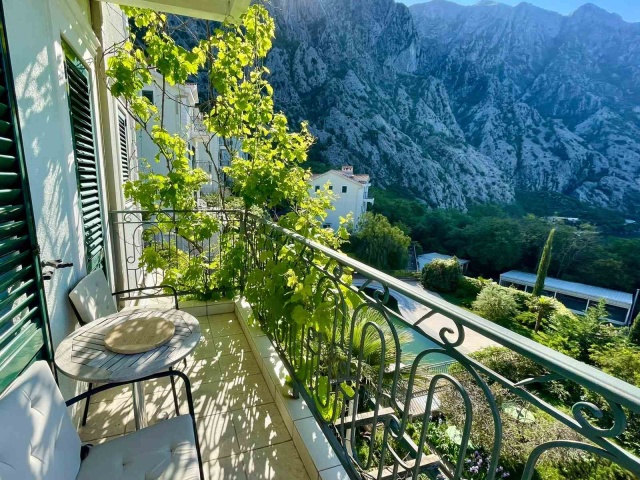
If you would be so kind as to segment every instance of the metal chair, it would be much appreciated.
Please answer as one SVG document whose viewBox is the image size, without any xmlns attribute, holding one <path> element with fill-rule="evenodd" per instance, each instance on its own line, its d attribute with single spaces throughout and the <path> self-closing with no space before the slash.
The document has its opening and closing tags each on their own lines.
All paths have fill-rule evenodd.
<svg viewBox="0 0 640 480">
<path fill-rule="evenodd" d="M 167 295 L 146 295 L 135 297 L 129 295 L 133 293 L 153 290 L 160 291 L 167 289 L 172 290 L 175 310 L 179 309 L 178 297 L 175 288 L 170 286 L 156 287 L 144 287 L 115 292 L 112 293 L 103 270 L 99 269 L 85 276 L 71 291 L 68 296 L 74 312 L 80 324 L 84 325 L 118 312 L 117 297 L 124 295 L 128 295 L 127 299 L 131 300 L 135 299 L 165 297 Z M 170 377 L 176 415 L 180 415 L 177 395 L 174 378 Z M 91 395 L 87 395 L 82 420 L 82 426 L 85 426 L 88 415 Z M 89 383 L 88 388 L 91 392 L 93 384 Z"/>
<path fill-rule="evenodd" d="M 100 392 L 123 385 L 123 383 L 107 384 L 86 392 L 65 402 L 56 384 L 48 363 L 39 360 L 32 365 L 8 387 L 0 399 L 0 450 L 2 457 L 0 464 L 0 478 L 4 480 L 112 480 L 118 478 L 161 478 L 165 480 L 205 480 L 189 379 L 183 372 L 163 372 L 145 377 L 141 382 L 168 376 L 182 379 L 186 389 L 189 414 L 162 421 L 154 425 L 92 447 L 83 446 L 69 414 L 67 407 Z"/>
</svg>

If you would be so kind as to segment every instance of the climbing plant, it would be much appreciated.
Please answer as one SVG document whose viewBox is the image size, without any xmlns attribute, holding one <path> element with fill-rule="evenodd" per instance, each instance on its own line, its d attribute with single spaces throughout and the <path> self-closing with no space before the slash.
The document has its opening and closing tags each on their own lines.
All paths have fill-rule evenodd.
<svg viewBox="0 0 640 480">
<path fill-rule="evenodd" d="M 199 39 L 191 49 L 178 45 L 170 34 L 169 19 L 164 14 L 138 8 L 122 7 L 133 26 L 128 41 L 116 46 L 110 55 L 106 72 L 111 93 L 124 101 L 138 126 L 158 148 L 154 162 L 164 162 L 168 174 L 159 174 L 148 168 L 125 186 L 125 194 L 156 220 L 161 232 L 188 246 L 186 250 L 170 245 L 171 255 L 153 241 L 157 231 L 147 230 L 146 246 L 140 261 L 145 270 L 164 270 L 164 282 L 189 290 L 201 297 L 211 296 L 222 287 L 234 287 L 239 277 L 247 297 L 262 308 L 261 314 L 275 324 L 286 319 L 311 324 L 318 315 L 316 288 L 320 275 L 310 268 L 312 264 L 327 264 L 318 252 L 301 260 L 302 246 L 279 245 L 265 240 L 267 233 L 257 219 L 274 220 L 273 212 L 278 211 L 277 224 L 323 244 L 337 249 L 348 235 L 344 227 L 335 232 L 321 227 L 330 204 L 331 192 L 322 190 L 311 197 L 307 182 L 310 172 L 301 167 L 314 140 L 305 122 L 294 131 L 284 113 L 275 111 L 272 86 L 268 82 L 269 71 L 264 63 L 275 36 L 275 23 L 265 8 L 258 4 L 250 7 L 237 23 L 228 22 L 215 28 L 208 37 Z M 208 109 L 202 112 L 202 122 L 211 135 L 222 139 L 231 157 L 230 165 L 224 169 L 231 182 L 236 207 L 240 205 L 240 221 L 220 221 L 213 214 L 196 210 L 195 194 L 208 179 L 205 173 L 189 166 L 187 141 L 179 135 L 169 133 L 163 124 L 164 100 L 153 104 L 139 93 L 143 87 L 154 82 L 154 69 L 162 79 L 158 86 L 164 97 L 167 85 L 182 84 L 202 69 L 207 69 L 210 81 Z M 211 258 L 200 246 L 215 235 L 221 250 L 217 260 Z M 247 269 L 248 265 L 264 264 L 266 258 L 273 259 L 262 269 Z M 254 226 L 246 227 L 250 217 Z"/>
</svg>

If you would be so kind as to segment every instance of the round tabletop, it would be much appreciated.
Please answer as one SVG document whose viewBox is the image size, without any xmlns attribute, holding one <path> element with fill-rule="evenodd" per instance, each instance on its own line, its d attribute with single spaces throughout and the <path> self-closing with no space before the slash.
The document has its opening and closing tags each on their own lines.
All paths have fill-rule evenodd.
<svg viewBox="0 0 640 480">
<path fill-rule="evenodd" d="M 145 376 L 165 370 L 181 361 L 195 349 L 201 337 L 200 326 L 197 320 L 190 314 L 174 309 L 161 310 L 141 309 L 124 311 L 99 319 L 80 328 L 64 339 L 57 349 L 55 355 L 55 364 L 60 371 L 71 378 L 82 381 L 96 383 L 111 383 L 132 381 Z M 175 323 L 175 334 L 168 342 L 148 352 L 137 354 L 121 354 L 110 351 L 105 346 L 105 336 L 111 328 L 123 322 L 134 319 L 156 319 L 160 317 Z"/>
</svg>

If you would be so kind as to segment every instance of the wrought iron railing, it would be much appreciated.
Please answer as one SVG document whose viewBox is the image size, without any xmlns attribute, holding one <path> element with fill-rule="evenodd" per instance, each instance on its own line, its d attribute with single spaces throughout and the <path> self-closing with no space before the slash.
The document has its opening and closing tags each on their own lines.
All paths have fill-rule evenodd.
<svg viewBox="0 0 640 480">
<path fill-rule="evenodd" d="M 487 479 L 504 478 L 508 474 L 525 479 L 545 478 L 545 467 L 562 462 L 564 479 L 596 478 L 593 469 L 609 469 L 606 478 L 632 479 L 640 476 L 640 460 L 632 451 L 639 442 L 640 389 L 506 329 L 273 223 L 238 212 L 211 212 L 227 220 L 225 226 L 233 241 L 243 242 L 245 260 L 237 275 L 237 289 L 251 291 L 251 271 L 261 271 L 268 277 L 282 263 L 315 279 L 309 286 L 322 317 L 308 322 L 299 319 L 278 317 L 266 294 L 252 300 L 253 308 L 291 374 L 299 393 L 304 396 L 352 478 L 422 478 Z M 528 363 L 527 375 L 517 368 L 499 371 L 466 352 L 465 339 L 470 331 L 502 346 Z M 408 318 L 389 301 L 394 295 L 409 299 L 426 312 L 418 318 Z M 452 325 L 435 331 L 425 327 L 436 314 L 448 318 Z M 127 232 L 128 213 L 115 213 L 120 232 Z M 224 250 L 211 239 L 205 249 L 219 256 Z M 149 215 L 146 221 L 133 222 L 144 229 L 155 228 Z M 364 280 L 355 286 L 350 275 L 356 272 Z M 131 239 L 123 244 L 140 249 L 141 243 Z M 124 253 L 124 259 L 136 259 L 136 255 Z M 289 297 L 278 300 L 283 304 L 293 299 Z"/>
<path fill-rule="evenodd" d="M 110 211 L 110 225 L 116 247 L 117 263 L 121 271 L 118 279 L 121 283 L 120 288 L 131 289 L 141 286 L 157 286 L 165 283 L 165 272 L 161 269 L 150 269 L 143 267 L 141 260 L 146 251 L 151 250 L 171 260 L 184 260 L 187 264 L 193 257 L 202 257 L 215 266 L 203 271 L 201 277 L 202 284 L 207 285 L 211 280 L 216 269 L 223 267 L 226 260 L 221 253 L 239 239 L 238 235 L 224 235 L 230 231 L 238 231 L 240 224 L 240 211 L 209 210 L 203 209 L 196 213 L 209 215 L 217 221 L 221 228 L 209 238 L 195 241 L 180 231 L 180 217 L 193 212 L 165 211 L 151 213 L 137 210 Z M 180 294 L 190 294 L 193 282 L 177 280 L 173 285 Z M 233 279 L 230 286 L 226 285 L 222 294 L 229 293 L 225 290 L 241 289 L 241 272 L 237 272 L 238 276 Z"/>
</svg>

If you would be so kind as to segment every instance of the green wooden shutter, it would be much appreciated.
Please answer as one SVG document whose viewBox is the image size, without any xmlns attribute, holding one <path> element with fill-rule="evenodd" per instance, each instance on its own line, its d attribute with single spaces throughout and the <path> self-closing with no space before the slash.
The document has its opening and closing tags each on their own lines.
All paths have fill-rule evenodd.
<svg viewBox="0 0 640 480">
<path fill-rule="evenodd" d="M 119 147 L 120 159 L 122 175 L 123 182 L 128 182 L 130 174 L 129 167 L 128 135 L 127 134 L 127 123 L 126 116 L 120 111 L 118 116 L 119 130 Z"/>
<path fill-rule="evenodd" d="M 88 273 L 105 267 L 104 237 L 97 165 L 90 85 L 86 69 L 66 47 L 67 52 L 66 63 L 66 72 L 68 84 L 68 93 L 74 149 L 84 233 L 84 240 Z"/>
<path fill-rule="evenodd" d="M 13 81 L 10 65 L 3 12 L 0 5 L 0 41 L 1 45 L 0 76 L 0 393 L 4 390 L 22 371 L 34 361 L 40 359 L 52 360 L 52 355 L 48 322 L 33 215 L 24 160 Z"/>
</svg>

